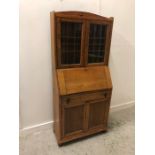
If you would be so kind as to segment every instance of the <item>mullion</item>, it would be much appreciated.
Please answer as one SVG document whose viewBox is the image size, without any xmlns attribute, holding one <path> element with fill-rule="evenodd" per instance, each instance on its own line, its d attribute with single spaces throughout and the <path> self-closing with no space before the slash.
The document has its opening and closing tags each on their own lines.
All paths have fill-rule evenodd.
<svg viewBox="0 0 155 155">
<path fill-rule="evenodd" d="M 65 40 L 67 40 L 67 44 L 66 57 L 66 64 L 68 64 L 68 50 L 69 49 L 68 45 L 69 47 L 68 43 L 68 39 Z M 69 29 L 68 26 L 69 28 L 69 23 L 67 23 L 67 34 L 69 33 Z"/>
<path fill-rule="evenodd" d="M 75 38 L 73 38 L 74 45 L 73 43 L 74 47 L 73 45 L 74 48 L 73 57 L 73 62 L 77 62 L 74 60 L 76 59 L 75 54 Z M 73 35 L 75 32 L 74 33 L 75 30 L 75 26 L 73 30 L 74 30 L 73 33 L 74 31 Z M 76 37 L 76 34 L 75 35 Z"/>
</svg>

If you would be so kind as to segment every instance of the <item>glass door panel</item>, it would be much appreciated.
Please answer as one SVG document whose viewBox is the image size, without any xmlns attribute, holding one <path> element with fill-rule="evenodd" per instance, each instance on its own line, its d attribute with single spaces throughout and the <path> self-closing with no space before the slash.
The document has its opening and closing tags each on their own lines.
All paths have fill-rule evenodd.
<svg viewBox="0 0 155 155">
<path fill-rule="evenodd" d="M 102 24 L 90 24 L 89 35 L 89 39 L 88 43 L 89 41 L 88 50 L 88 63 L 99 63 L 104 62 L 105 48 L 106 36 L 107 26 Z"/>
<path fill-rule="evenodd" d="M 82 27 L 82 23 L 78 22 L 62 21 L 61 24 L 61 42 L 60 40 L 61 48 L 61 53 L 60 51 L 61 57 L 61 64 L 63 65 L 80 64 L 81 48 L 81 43 Z"/>
</svg>

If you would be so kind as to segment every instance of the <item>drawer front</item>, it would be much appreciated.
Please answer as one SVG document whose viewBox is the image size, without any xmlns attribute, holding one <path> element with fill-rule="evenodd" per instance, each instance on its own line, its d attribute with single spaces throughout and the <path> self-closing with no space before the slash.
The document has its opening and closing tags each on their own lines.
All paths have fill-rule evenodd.
<svg viewBox="0 0 155 155">
<path fill-rule="evenodd" d="M 82 104 L 85 102 L 87 103 L 92 102 L 98 100 L 106 100 L 110 98 L 111 96 L 111 90 L 107 90 L 103 91 L 93 92 L 78 94 L 63 96 L 62 99 L 62 103 L 67 106 L 70 106 Z"/>
<path fill-rule="evenodd" d="M 101 91 L 97 92 L 89 93 L 83 95 L 82 100 L 84 100 L 86 102 L 91 102 L 92 100 L 92 102 L 96 100 L 105 100 L 109 99 L 111 95 L 111 91 Z"/>
<path fill-rule="evenodd" d="M 84 101 L 83 103 L 80 95 L 70 95 L 62 97 L 62 102 L 63 106 L 69 107 L 77 105 L 84 104 Z"/>
</svg>

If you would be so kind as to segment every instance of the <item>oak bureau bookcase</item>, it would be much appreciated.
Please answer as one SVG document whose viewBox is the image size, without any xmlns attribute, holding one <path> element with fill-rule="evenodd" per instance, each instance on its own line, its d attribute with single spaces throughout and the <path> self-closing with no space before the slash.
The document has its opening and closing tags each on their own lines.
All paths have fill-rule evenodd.
<svg viewBox="0 0 155 155">
<path fill-rule="evenodd" d="M 53 83 L 53 100 L 54 122 L 54 127 L 53 127 L 56 138 L 59 145 L 69 141 L 107 130 L 108 116 L 112 91 L 112 84 L 108 64 L 112 31 L 113 21 L 112 17 L 108 18 L 104 17 L 91 13 L 86 12 L 70 11 L 64 12 L 51 12 L 50 16 L 51 20 L 51 39 L 52 49 Z"/>
</svg>

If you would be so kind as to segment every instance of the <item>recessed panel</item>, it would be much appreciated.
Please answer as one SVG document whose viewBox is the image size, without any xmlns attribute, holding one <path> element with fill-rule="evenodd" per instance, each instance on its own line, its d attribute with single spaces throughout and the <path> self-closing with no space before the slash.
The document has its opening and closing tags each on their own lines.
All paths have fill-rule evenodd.
<svg viewBox="0 0 155 155">
<path fill-rule="evenodd" d="M 64 121 L 65 125 L 64 132 L 65 136 L 67 134 L 72 134 L 70 133 L 78 131 L 83 130 L 84 113 L 84 105 L 80 105 L 82 106 L 77 106 L 68 108 L 64 108 Z"/>
<path fill-rule="evenodd" d="M 90 109 L 89 114 L 89 128 L 98 127 L 96 126 L 103 125 L 105 120 L 106 105 L 106 101 L 101 101 L 99 102 L 98 102 L 90 104 L 89 111 Z"/>
</svg>

